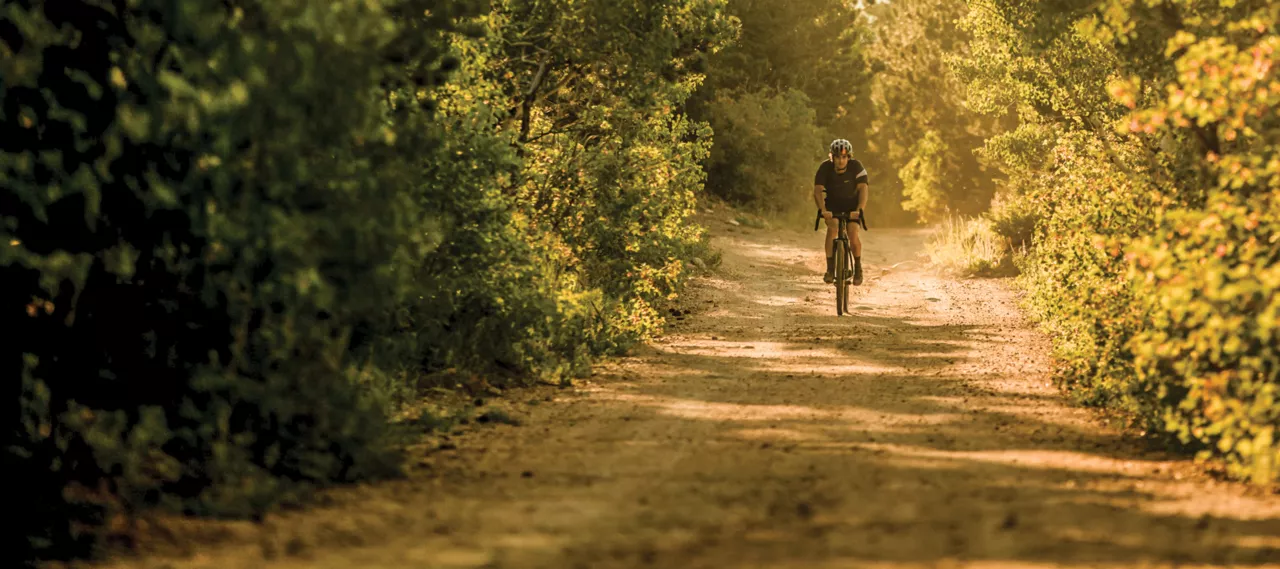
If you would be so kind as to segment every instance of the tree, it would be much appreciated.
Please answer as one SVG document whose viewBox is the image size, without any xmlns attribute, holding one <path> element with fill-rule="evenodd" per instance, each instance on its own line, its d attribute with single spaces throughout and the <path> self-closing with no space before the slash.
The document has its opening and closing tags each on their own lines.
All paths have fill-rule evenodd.
<svg viewBox="0 0 1280 569">
<path fill-rule="evenodd" d="M 975 2 L 963 25 L 973 36 L 970 54 L 957 60 L 974 109 L 999 112 L 1013 108 L 1019 123 L 989 138 L 983 153 L 1009 176 L 1011 194 L 1038 217 L 1033 252 L 1022 265 L 1030 303 L 1054 335 L 1061 381 L 1086 401 L 1125 411 L 1137 424 L 1222 463 L 1231 475 L 1266 483 L 1280 477 L 1276 361 L 1280 361 L 1274 338 L 1280 297 L 1275 243 L 1280 240 L 1280 125 L 1274 112 L 1280 90 L 1280 6 L 1264 1 L 1209 3 L 1187 0 L 1153 3 L 1117 0 L 1094 4 L 992 0 Z"/>
<path fill-rule="evenodd" d="M 863 53 L 866 28 L 859 9 L 842 0 L 808 0 L 786 4 L 759 0 L 746 0 L 728 5 L 728 13 L 741 22 L 741 32 L 735 43 L 707 59 L 707 80 L 688 104 L 692 117 L 709 121 L 716 134 L 716 144 L 707 164 L 709 193 L 767 212 L 796 212 L 811 209 L 812 176 L 833 138 L 849 138 L 859 153 L 866 148 L 868 75 Z"/>
<path fill-rule="evenodd" d="M 872 154 L 881 156 L 890 176 L 897 177 L 902 187 L 903 207 L 921 221 L 933 221 L 949 213 L 974 215 L 987 209 L 1000 180 L 975 153 L 1003 117 L 979 115 L 966 106 L 965 87 L 950 67 L 950 59 L 967 54 L 969 37 L 956 23 L 968 10 L 966 3 L 959 0 L 904 0 L 873 6 L 870 12 L 875 17 L 867 55 L 875 72 L 871 95 L 874 106 L 874 122 L 871 130 Z"/>
</svg>

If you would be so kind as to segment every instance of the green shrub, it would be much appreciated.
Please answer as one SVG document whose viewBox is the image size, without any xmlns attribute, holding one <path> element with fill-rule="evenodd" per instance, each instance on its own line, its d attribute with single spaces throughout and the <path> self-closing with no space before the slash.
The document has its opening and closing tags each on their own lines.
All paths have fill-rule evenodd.
<svg viewBox="0 0 1280 569">
<path fill-rule="evenodd" d="M 716 144 L 712 147 L 707 169 L 710 182 L 708 190 L 730 202 L 768 213 L 788 212 L 794 208 L 812 208 L 813 174 L 825 157 L 825 144 L 829 141 L 815 123 L 815 115 L 804 93 L 792 90 L 777 94 L 767 91 L 720 96 L 709 108 L 709 120 L 715 133 Z"/>
<path fill-rule="evenodd" d="M 1132 339 L 1138 383 L 1147 395 L 1146 410 L 1152 424 L 1174 433 L 1182 442 L 1207 449 L 1204 456 L 1224 456 L 1230 475 L 1265 484 L 1280 479 L 1280 372 L 1280 222 L 1280 193 L 1248 199 L 1224 194 L 1205 210 L 1172 210 L 1163 217 L 1159 230 L 1136 246 L 1131 276 L 1152 319 L 1148 327 Z"/>
<path fill-rule="evenodd" d="M 982 215 L 991 222 L 991 228 L 1012 250 L 1025 251 L 1033 245 L 1037 223 L 1043 218 L 1043 213 L 1037 210 L 1029 198 L 1022 194 L 1014 194 L 1010 196 L 998 196 L 993 202 L 990 210 Z"/>
<path fill-rule="evenodd" d="M 647 0 L 532 3 L 513 1 L 495 3 L 493 12 L 483 20 L 489 40 L 457 42 L 456 47 L 480 63 L 466 70 L 444 103 L 447 114 L 462 120 L 484 108 L 506 108 L 514 102 L 515 114 L 500 117 L 493 128 L 516 147 L 522 163 L 501 186 L 502 196 L 511 204 L 516 231 L 526 236 L 541 276 L 529 282 L 547 285 L 558 314 L 551 339 L 555 345 L 589 355 L 615 351 L 662 329 L 661 304 L 675 297 L 691 260 L 707 256 L 701 228 L 689 222 L 705 178 L 701 164 L 706 159 L 711 133 L 706 124 L 690 120 L 681 110 L 702 77 L 692 70 L 730 38 L 733 23 L 723 18 L 723 0 Z M 561 55 L 540 60 L 527 55 L 530 44 L 541 53 Z"/>
<path fill-rule="evenodd" d="M 1139 383 L 1149 395 L 1151 423 L 1167 430 L 1192 447 L 1206 447 L 1201 456 L 1222 458 L 1230 475 L 1263 484 L 1280 481 L 1280 443 L 1275 436 L 1280 424 L 1280 339 L 1276 334 L 1280 310 L 1280 182 L 1280 119 L 1275 112 L 1280 96 L 1273 88 L 1280 76 L 1280 10 L 1224 5 L 1216 21 L 1198 34 L 1180 32 L 1166 41 L 1178 74 L 1161 87 L 1165 95 L 1140 108 L 1132 94 L 1141 84 L 1132 80 L 1112 83 L 1112 95 L 1136 108 L 1126 130 L 1160 135 L 1169 147 L 1177 143 L 1202 152 L 1203 160 L 1175 170 L 1188 182 L 1177 205 L 1161 212 L 1158 230 L 1135 244 L 1130 274 L 1153 316 L 1149 327 L 1132 340 Z M 1257 32 L 1242 35 L 1232 32 L 1240 25 Z M 1191 125 L 1211 126 L 1207 134 Z"/>
<path fill-rule="evenodd" d="M 908 159 L 898 172 L 898 177 L 903 183 L 903 210 L 915 212 L 922 221 L 935 221 L 949 210 L 949 198 L 947 192 L 951 185 L 951 179 L 948 174 L 951 162 L 946 159 L 952 150 L 936 130 L 928 130 L 911 148 Z"/>
<path fill-rule="evenodd" d="M 416 208 L 424 213 L 423 226 L 430 229 L 428 241 L 405 256 L 396 267 L 412 280 L 399 313 L 399 326 L 385 331 L 385 345 L 404 352 L 388 361 L 397 362 L 407 358 L 418 362 L 417 370 L 430 374 L 450 369 L 485 375 L 493 384 L 559 377 L 585 364 L 601 326 L 590 322 L 584 309 L 594 295 L 571 293 L 566 282 L 551 271 L 536 241 L 543 237 L 514 215 L 516 204 L 492 180 L 519 176 L 520 164 L 509 137 L 494 135 L 500 116 L 470 105 L 459 106 L 450 93 L 459 88 L 477 92 L 466 72 L 442 99 L 440 120 L 449 134 L 437 152 L 421 157 Z"/>
<path fill-rule="evenodd" d="M 1059 378 L 1082 400 L 1118 410 L 1151 434 L 1170 434 L 1184 448 L 1225 463 L 1227 474 L 1265 484 L 1280 480 L 1280 447 L 1274 433 L 1280 424 L 1278 346 L 1276 335 L 1280 216 L 1280 123 L 1274 110 L 1280 98 L 1274 87 L 1280 67 L 1280 12 L 1267 3 L 1231 3 L 1193 10 L 1183 1 L 1160 10 L 1126 0 L 1099 7 L 1068 6 L 1049 9 L 1024 0 L 999 0 L 969 14 L 964 25 L 978 41 L 962 66 L 974 105 L 999 113 L 1016 111 L 1021 125 L 989 140 L 983 154 L 1007 171 L 1018 211 L 1028 206 L 1035 228 L 1032 253 L 1022 266 L 1031 306 L 1054 336 Z M 1022 233 L 1018 215 L 997 212 L 992 218 L 1008 217 L 1007 234 Z"/>
<path fill-rule="evenodd" d="M 1132 386 L 1132 355 L 1126 350 L 1127 342 L 1144 324 L 1146 315 L 1138 309 L 1132 285 L 1125 276 L 1126 264 L 1123 254 L 1132 236 L 1154 227 L 1153 208 L 1161 199 L 1158 194 L 1142 191 L 1112 170 L 1108 162 L 1099 158 L 1109 151 L 1129 160 L 1133 168 L 1138 168 L 1141 148 L 1123 146 L 1117 141 L 1104 142 L 1080 133 L 1061 137 L 1050 176 L 1021 189 L 1039 211 L 1049 212 L 1037 227 L 1032 254 L 1022 263 L 1019 283 L 1028 289 L 1027 305 L 1053 337 L 1058 379 L 1082 402 L 1137 413 L 1139 404 Z"/>
<path fill-rule="evenodd" d="M 255 514 L 314 485 L 395 473 L 399 460 L 387 436 L 385 407 L 361 387 L 360 372 L 347 350 L 368 341 L 366 331 L 381 328 L 405 293 L 391 267 L 397 253 L 421 234 L 415 220 L 401 210 L 406 194 L 398 155 L 426 154 L 435 143 L 419 137 L 420 146 L 397 146 L 379 90 L 404 76 L 390 53 L 405 48 L 436 66 L 444 47 L 422 30 L 409 30 L 393 12 L 358 1 L 247 2 L 229 10 L 223 1 L 6 4 L 0 14 L 3 85 L 0 124 L 0 239 L 0 280 L 6 283 L 0 305 L 7 328 L 22 331 L 0 354 L 11 392 L 24 411 L 13 418 L 6 470 L 18 491 L 19 508 L 35 522 L 13 550 L 22 555 L 79 555 L 95 542 L 94 522 L 147 505 L 164 504 L 189 512 L 234 515 Z"/>
<path fill-rule="evenodd" d="M 94 547 L 111 517 L 158 505 L 205 515 L 256 516 L 278 502 L 300 500 L 314 486 L 395 474 L 400 461 L 388 414 L 433 381 L 462 377 L 512 383 L 581 374 L 592 357 L 658 331 L 660 304 L 677 295 L 687 261 L 715 259 L 691 217 L 711 132 L 679 112 L 698 80 L 693 64 L 729 37 L 722 2 L 707 0 L 638 1 L 626 11 L 613 2 L 495 3 L 482 15 L 466 2 L 423 1 L 138 2 L 11 2 L 0 11 L 0 183 L 0 315 L 23 334 L 0 352 L 20 414 L 12 419 L 4 466 L 22 492 L 14 498 L 32 528 L 8 549 L 24 556 L 81 555 Z M 526 39 L 567 58 L 539 66 L 513 45 Z M 440 82 L 461 58 L 471 63 L 446 87 Z M 541 24 L 556 25 L 567 33 L 546 34 Z"/>
</svg>

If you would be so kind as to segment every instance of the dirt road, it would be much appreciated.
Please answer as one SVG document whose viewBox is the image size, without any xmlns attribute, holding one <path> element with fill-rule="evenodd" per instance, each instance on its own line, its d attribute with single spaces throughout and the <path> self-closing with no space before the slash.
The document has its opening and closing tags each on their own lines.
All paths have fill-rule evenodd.
<svg viewBox="0 0 1280 569">
<path fill-rule="evenodd" d="M 120 560 L 119 567 L 615 568 L 1110 567 L 1280 564 L 1280 498 L 1211 480 L 1188 462 L 1161 456 L 1098 422 L 1089 411 L 1069 407 L 1048 381 L 1048 343 L 1018 313 L 1013 291 L 998 281 L 947 279 L 919 267 L 923 232 L 875 230 L 866 235 L 868 279 L 851 301 L 856 317 L 835 318 L 832 288 L 821 283 L 818 234 L 719 227 L 725 262 L 714 276 L 701 277 L 682 303 L 690 311 L 663 340 L 630 357 L 607 363 L 580 389 L 536 391 L 546 402 L 516 408 L 523 425 L 484 425 L 419 452 L 424 463 L 408 480 L 334 492 L 327 507 L 271 516 L 262 524 L 226 524 L 190 529 L 221 545 L 191 549 L 187 557 Z"/>
</svg>

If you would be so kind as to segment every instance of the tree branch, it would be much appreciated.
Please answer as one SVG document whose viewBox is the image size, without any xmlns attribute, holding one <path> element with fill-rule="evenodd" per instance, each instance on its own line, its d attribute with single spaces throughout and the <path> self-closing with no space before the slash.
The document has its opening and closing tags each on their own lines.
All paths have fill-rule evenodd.
<svg viewBox="0 0 1280 569">
<path fill-rule="evenodd" d="M 546 75 L 548 67 L 548 63 L 545 59 L 541 61 L 529 88 L 524 95 L 521 107 L 521 123 L 519 140 L 521 144 L 527 142 L 529 133 L 532 107 L 536 96 Z"/>
</svg>

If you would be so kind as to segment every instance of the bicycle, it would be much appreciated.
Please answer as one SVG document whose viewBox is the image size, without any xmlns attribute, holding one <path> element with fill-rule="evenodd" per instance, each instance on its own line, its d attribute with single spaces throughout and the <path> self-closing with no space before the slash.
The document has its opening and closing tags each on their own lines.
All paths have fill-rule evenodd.
<svg viewBox="0 0 1280 569">
<path fill-rule="evenodd" d="M 853 221 L 850 217 L 851 212 L 839 212 L 832 216 L 839 221 L 837 238 L 833 242 L 835 265 L 835 280 L 837 317 L 848 313 L 849 282 L 853 274 L 853 253 L 847 232 L 848 223 Z M 858 209 L 858 222 L 863 231 L 867 230 L 864 210 Z M 816 215 L 814 230 L 818 231 L 822 220 L 820 209 Z"/>
</svg>

